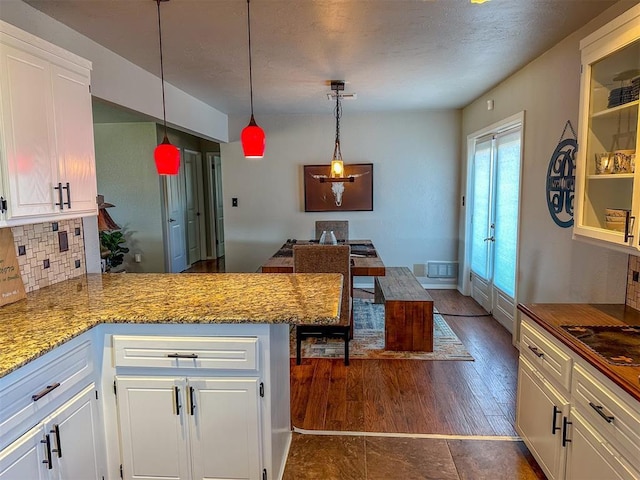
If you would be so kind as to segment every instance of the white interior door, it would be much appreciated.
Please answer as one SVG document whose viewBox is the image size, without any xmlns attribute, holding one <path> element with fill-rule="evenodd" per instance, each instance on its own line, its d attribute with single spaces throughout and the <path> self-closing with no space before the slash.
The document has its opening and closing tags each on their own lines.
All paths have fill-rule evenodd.
<svg viewBox="0 0 640 480">
<path fill-rule="evenodd" d="M 479 303 L 512 333 L 515 313 L 516 298 L 517 246 L 518 242 L 522 125 L 518 123 L 476 139 L 472 168 L 471 223 L 470 246 L 471 295 Z"/>
<path fill-rule="evenodd" d="M 184 172 L 184 168 L 181 168 L 179 174 L 174 176 L 164 176 L 167 207 L 166 207 L 167 237 L 168 245 L 166 245 L 166 251 L 168 259 L 168 266 L 167 270 L 171 273 L 179 273 L 186 269 L 188 265 L 185 221 Z"/>
<path fill-rule="evenodd" d="M 188 265 L 193 264 L 201 259 L 200 237 L 201 227 L 200 222 L 201 218 L 200 211 L 200 202 L 198 192 L 198 165 L 201 160 L 201 153 L 184 149 L 185 191 L 186 225 L 187 249 Z"/>
<path fill-rule="evenodd" d="M 221 157 L 218 155 L 214 155 L 214 167 L 215 199 L 215 219 L 216 241 L 216 257 L 218 258 L 224 256 L 225 252 L 224 239 L 224 225 L 223 202 Z"/>
</svg>

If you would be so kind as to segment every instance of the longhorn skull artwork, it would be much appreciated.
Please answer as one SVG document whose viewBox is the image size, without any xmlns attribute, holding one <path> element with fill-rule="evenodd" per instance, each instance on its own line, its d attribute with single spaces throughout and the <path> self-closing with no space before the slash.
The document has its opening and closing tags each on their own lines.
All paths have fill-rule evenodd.
<svg viewBox="0 0 640 480">
<path fill-rule="evenodd" d="M 336 182 L 331 182 L 331 190 L 333 194 L 336 206 L 341 208 L 342 204 L 342 200 L 345 189 L 345 182 Z M 345 178 L 352 178 L 354 179 L 368 174 L 370 172 L 364 172 L 364 173 L 349 175 Z M 317 175 L 312 175 L 314 178 L 319 180 L 329 178 L 329 175 L 319 175 L 315 174 Z"/>
<path fill-rule="evenodd" d="M 305 211 L 344 211 L 373 210 L 372 188 L 373 184 L 373 164 L 353 164 L 345 166 L 344 182 L 337 179 L 331 179 L 327 165 L 304 165 L 305 203 Z"/>
</svg>

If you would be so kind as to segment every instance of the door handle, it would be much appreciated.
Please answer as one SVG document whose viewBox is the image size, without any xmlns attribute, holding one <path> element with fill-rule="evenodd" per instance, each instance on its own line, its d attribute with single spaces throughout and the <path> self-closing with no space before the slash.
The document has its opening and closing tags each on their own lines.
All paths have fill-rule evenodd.
<svg viewBox="0 0 640 480">
<path fill-rule="evenodd" d="M 175 222 L 175 219 L 169 218 L 168 222 L 170 223 Z"/>
<path fill-rule="evenodd" d="M 485 243 L 487 241 L 493 241 L 491 242 L 495 241 L 495 237 L 493 236 L 491 236 L 484 239 Z"/>
</svg>

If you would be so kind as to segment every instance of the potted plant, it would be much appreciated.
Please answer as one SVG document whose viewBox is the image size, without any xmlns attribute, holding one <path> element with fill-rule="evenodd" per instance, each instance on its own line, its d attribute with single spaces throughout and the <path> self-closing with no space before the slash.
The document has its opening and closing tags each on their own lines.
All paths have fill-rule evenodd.
<svg viewBox="0 0 640 480">
<path fill-rule="evenodd" d="M 118 230 L 112 231 L 102 231 L 99 233 L 102 250 L 102 256 L 106 261 L 107 271 L 108 271 L 122 264 L 124 260 L 124 254 L 129 252 L 129 248 L 122 246 L 126 241 L 122 232 Z"/>
</svg>

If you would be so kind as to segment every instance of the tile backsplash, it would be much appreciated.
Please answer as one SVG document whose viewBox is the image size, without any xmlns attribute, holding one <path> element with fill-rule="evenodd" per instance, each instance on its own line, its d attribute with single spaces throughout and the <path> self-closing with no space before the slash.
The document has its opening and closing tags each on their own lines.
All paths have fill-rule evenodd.
<svg viewBox="0 0 640 480">
<path fill-rule="evenodd" d="M 21 274 L 26 292 L 32 291 L 84 274 L 86 269 L 82 220 L 78 219 L 64 220 L 12 227 L 15 247 Z"/>
<path fill-rule="evenodd" d="M 640 273 L 640 257 L 633 255 L 629 255 L 627 277 L 626 300 L 626 305 L 638 310 L 640 310 L 640 283 L 639 279 Z"/>
</svg>

